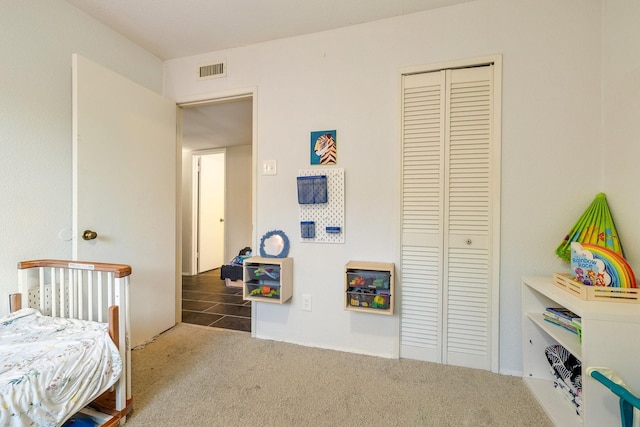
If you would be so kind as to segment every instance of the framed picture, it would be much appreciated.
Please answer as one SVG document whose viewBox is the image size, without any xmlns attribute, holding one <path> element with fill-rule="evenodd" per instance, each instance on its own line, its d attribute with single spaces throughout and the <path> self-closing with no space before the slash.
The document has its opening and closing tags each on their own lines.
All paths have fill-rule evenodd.
<svg viewBox="0 0 640 427">
<path fill-rule="evenodd" d="M 336 165 L 337 153 L 336 130 L 327 130 L 325 131 L 312 131 L 310 141 L 310 164 L 315 165 Z"/>
</svg>

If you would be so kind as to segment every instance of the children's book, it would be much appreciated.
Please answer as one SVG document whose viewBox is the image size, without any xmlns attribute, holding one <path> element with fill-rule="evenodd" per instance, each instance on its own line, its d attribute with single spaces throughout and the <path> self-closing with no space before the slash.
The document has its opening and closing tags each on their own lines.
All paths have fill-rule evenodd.
<svg viewBox="0 0 640 427">
<path fill-rule="evenodd" d="M 574 313 L 570 310 L 564 307 L 545 307 L 548 314 L 561 320 L 566 320 L 569 324 L 573 320 L 581 317 Z"/>
<path fill-rule="evenodd" d="M 605 264 L 602 259 L 596 256 L 590 251 L 585 249 L 578 243 L 575 242 L 571 244 L 571 278 L 588 286 L 612 286 L 612 277 L 606 269 Z"/>
<path fill-rule="evenodd" d="M 549 316 L 548 317 L 545 313 L 544 318 L 544 320 L 548 322 L 552 323 L 565 329 L 573 333 L 578 333 L 576 326 L 572 324 L 568 324 Z"/>
</svg>

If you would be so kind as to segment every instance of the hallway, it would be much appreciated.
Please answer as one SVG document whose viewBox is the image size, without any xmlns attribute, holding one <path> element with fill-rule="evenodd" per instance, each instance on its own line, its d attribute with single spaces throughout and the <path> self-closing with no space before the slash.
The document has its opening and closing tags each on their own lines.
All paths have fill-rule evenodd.
<svg viewBox="0 0 640 427">
<path fill-rule="evenodd" d="M 224 280 L 220 280 L 220 268 L 191 276 L 182 276 L 182 322 L 187 323 L 248 332 L 251 332 L 251 302 L 242 300 L 242 287 L 227 287 Z"/>
</svg>

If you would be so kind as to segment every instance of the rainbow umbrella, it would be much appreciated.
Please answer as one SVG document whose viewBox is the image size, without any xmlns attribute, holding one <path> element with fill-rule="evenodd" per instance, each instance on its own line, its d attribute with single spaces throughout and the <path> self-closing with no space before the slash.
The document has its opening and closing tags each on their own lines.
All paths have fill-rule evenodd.
<svg viewBox="0 0 640 427">
<path fill-rule="evenodd" d="M 618 254 L 622 257 L 624 256 L 615 226 L 604 193 L 599 193 L 566 236 L 556 250 L 556 254 L 562 259 L 571 263 L 571 242 L 584 243 L 599 246 L 610 250 Z"/>
</svg>

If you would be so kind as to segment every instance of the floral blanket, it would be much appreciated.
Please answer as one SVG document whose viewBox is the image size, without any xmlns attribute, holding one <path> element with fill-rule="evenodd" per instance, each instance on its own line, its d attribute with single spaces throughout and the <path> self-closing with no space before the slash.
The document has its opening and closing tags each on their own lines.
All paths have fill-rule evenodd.
<svg viewBox="0 0 640 427">
<path fill-rule="evenodd" d="M 122 360 L 115 345 L 108 335 L 108 326 L 102 323 L 73 319 L 55 318 L 43 315 L 35 309 L 25 308 L 0 319 L 0 426 L 60 426 L 68 418 L 105 391 L 118 380 L 122 369 Z"/>
</svg>

